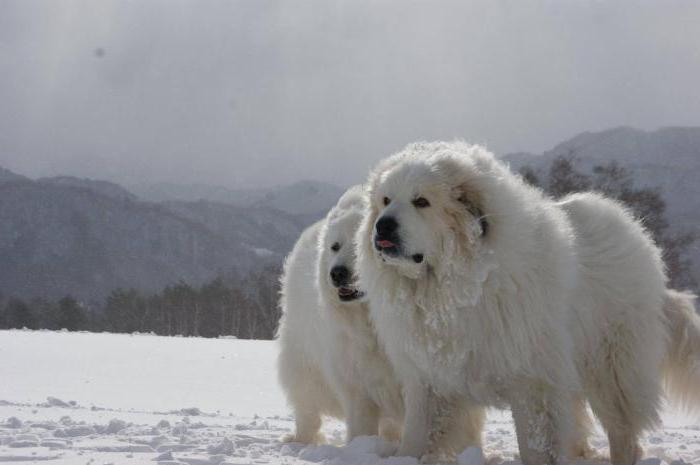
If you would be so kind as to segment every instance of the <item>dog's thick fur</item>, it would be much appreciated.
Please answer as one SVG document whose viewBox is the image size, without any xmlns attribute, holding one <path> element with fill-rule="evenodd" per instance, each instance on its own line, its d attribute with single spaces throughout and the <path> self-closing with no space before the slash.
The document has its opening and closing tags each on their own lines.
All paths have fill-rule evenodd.
<svg viewBox="0 0 700 465">
<path fill-rule="evenodd" d="M 665 299 L 664 309 L 670 332 L 670 343 L 664 364 L 665 373 L 664 380 L 672 401 L 678 406 L 689 411 L 697 411 L 700 407 L 700 317 L 697 312 L 694 304 L 696 296 L 686 292 L 680 292 L 669 290 Z"/>
<path fill-rule="evenodd" d="M 496 406 L 511 405 L 522 461 L 526 465 L 561 462 L 570 454 L 585 454 L 587 429 L 586 400 L 607 431 L 613 465 L 632 465 L 639 457 L 638 434 L 659 422 L 662 367 L 686 393 L 700 387 L 692 376 L 681 377 L 700 357 L 700 328 L 689 297 L 666 291 L 666 279 L 661 254 L 641 225 L 619 204 L 595 194 L 575 194 L 556 203 L 528 185 L 482 147 L 458 143 L 415 143 L 379 164 L 369 178 L 369 208 L 358 233 L 358 262 L 361 287 L 367 292 L 372 320 L 404 390 L 406 414 L 399 455 L 421 456 L 429 447 L 445 411 L 435 408 L 436 397 Z M 379 218 L 390 217 L 398 224 L 399 245 L 390 252 L 377 239 Z M 670 327 L 684 338 L 668 346 Z M 430 206 L 417 208 L 416 198 L 427 199 Z"/>
<path fill-rule="evenodd" d="M 374 331 L 370 324 L 366 303 L 362 297 L 347 303 L 340 300 L 337 288 L 331 282 L 330 271 L 334 266 L 342 265 L 353 271 L 355 262 L 354 237 L 364 211 L 364 198 L 360 186 L 347 191 L 325 219 L 309 227 L 301 236 L 286 262 L 282 279 L 281 309 L 283 313 L 278 334 L 280 349 L 278 368 L 280 382 L 294 411 L 296 420 L 296 433 L 285 440 L 308 443 L 324 441 L 319 432 L 323 415 L 346 419 L 348 440 L 360 435 L 378 435 L 379 419 L 383 416 L 384 435 L 392 438 L 400 425 L 403 405 L 399 387 L 388 361 L 378 345 Z M 336 242 L 339 247 L 337 251 L 331 249 Z M 392 431 L 392 421 L 398 425 Z"/>
</svg>

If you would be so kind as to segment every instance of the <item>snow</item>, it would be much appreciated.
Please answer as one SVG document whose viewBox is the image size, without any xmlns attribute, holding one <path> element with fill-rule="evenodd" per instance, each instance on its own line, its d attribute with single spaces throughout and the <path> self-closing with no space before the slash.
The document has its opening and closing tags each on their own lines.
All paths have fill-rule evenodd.
<svg viewBox="0 0 700 465">
<path fill-rule="evenodd" d="M 82 406 L 108 407 L 112 409 L 188 413 L 185 409 L 196 408 L 213 413 L 218 410 L 227 414 L 231 412 L 243 417 L 278 414 L 284 407 L 284 400 L 276 386 L 275 347 L 271 342 L 225 339 L 172 338 L 142 335 L 16 331 L 0 331 L 0 380 L 13 380 L 10 384 L 0 381 L 0 399 L 24 403 L 49 403 L 77 401 Z"/>
<path fill-rule="evenodd" d="M 340 422 L 330 421 L 323 427 L 330 444 L 318 446 L 279 443 L 278 438 L 294 430 L 294 423 L 276 380 L 275 364 L 276 348 L 274 342 L 227 339 L 169 338 L 150 335 L 125 335 L 32 331 L 0 331 L 0 464 L 28 463 L 105 465 L 156 465 L 179 464 L 194 465 L 271 464 L 302 465 L 312 463 L 331 465 L 418 465 L 416 459 L 390 456 L 397 447 L 376 437 L 360 437 L 343 447 L 344 428 Z M 669 411 L 664 416 L 664 428 L 644 436 L 645 457 L 640 465 L 667 465 L 700 464 L 700 420 Z M 484 449 L 471 448 L 459 454 L 457 465 L 517 465 L 517 446 L 508 412 L 491 411 L 484 435 Z M 607 455 L 607 440 L 598 429 L 591 444 L 601 456 Z"/>
<path fill-rule="evenodd" d="M 457 465 L 484 465 L 484 461 L 483 452 L 480 448 L 474 447 L 470 447 L 457 456 Z"/>
</svg>

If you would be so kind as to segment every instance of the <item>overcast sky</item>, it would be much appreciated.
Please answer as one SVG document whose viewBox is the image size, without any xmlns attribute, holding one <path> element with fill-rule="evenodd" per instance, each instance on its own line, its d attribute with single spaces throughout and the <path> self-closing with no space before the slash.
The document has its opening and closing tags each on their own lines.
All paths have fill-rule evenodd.
<svg viewBox="0 0 700 465">
<path fill-rule="evenodd" d="M 700 125 L 700 1 L 437 1 L 228 0 L 224 1 L 0 0 L 0 165 L 32 177 L 62 173 L 127 182 L 162 182 L 209 183 L 234 187 L 267 186 L 308 178 L 346 185 L 363 179 L 369 166 L 413 140 L 462 138 L 486 144 L 496 152 L 542 151 L 579 132 L 624 125 L 650 129 L 668 125 Z"/>
</svg>

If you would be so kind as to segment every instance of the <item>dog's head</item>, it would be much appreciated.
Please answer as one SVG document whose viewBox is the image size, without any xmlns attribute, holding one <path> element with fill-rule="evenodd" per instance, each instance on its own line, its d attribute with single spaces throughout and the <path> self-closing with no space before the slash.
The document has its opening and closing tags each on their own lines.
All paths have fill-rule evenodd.
<svg viewBox="0 0 700 465">
<path fill-rule="evenodd" d="M 364 292 L 358 288 L 356 271 L 355 240 L 356 233 L 364 214 L 365 204 L 364 192 L 361 186 L 355 186 L 347 191 L 327 215 L 319 240 L 320 258 L 317 278 L 322 291 L 330 299 L 343 304 L 363 302 L 365 296 Z"/>
<path fill-rule="evenodd" d="M 479 247 L 490 236 L 492 227 L 488 217 L 487 199 L 482 188 L 485 180 L 490 176 L 492 156 L 482 148 L 459 143 L 410 144 L 406 149 L 381 163 L 370 176 L 369 189 L 369 212 L 365 222 L 365 239 L 372 248 L 375 257 L 390 266 L 395 266 L 403 276 L 418 278 L 428 269 L 440 267 L 445 260 Z"/>
</svg>

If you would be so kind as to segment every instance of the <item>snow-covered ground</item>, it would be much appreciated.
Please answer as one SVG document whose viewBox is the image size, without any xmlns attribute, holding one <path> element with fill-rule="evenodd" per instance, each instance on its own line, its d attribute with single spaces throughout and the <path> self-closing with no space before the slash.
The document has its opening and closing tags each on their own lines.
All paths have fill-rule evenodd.
<svg viewBox="0 0 700 465">
<path fill-rule="evenodd" d="M 392 452 L 393 445 L 383 443 L 376 438 L 359 438 L 346 448 L 340 446 L 344 431 L 341 423 L 330 421 L 324 428 L 331 445 L 308 447 L 297 444 L 284 445 L 277 442 L 280 436 L 293 430 L 293 420 L 277 383 L 274 365 L 276 348 L 273 342 L 221 339 L 170 338 L 147 335 L 129 335 L 20 331 L 0 331 L 0 463 L 46 462 L 52 464 L 120 465 L 125 464 L 279 464 L 298 465 L 324 461 L 330 465 L 414 465 L 416 461 L 406 458 L 384 458 Z M 664 428 L 644 436 L 645 465 L 655 465 L 677 461 L 700 464 L 700 419 L 667 411 Z M 517 449 L 508 413 L 495 411 L 490 413 L 485 435 L 485 456 L 487 465 L 515 465 Z M 478 451 L 469 450 L 460 457 L 460 465 L 478 465 L 482 460 Z M 603 455 L 607 454 L 607 442 L 599 431 L 592 444 Z"/>
</svg>

